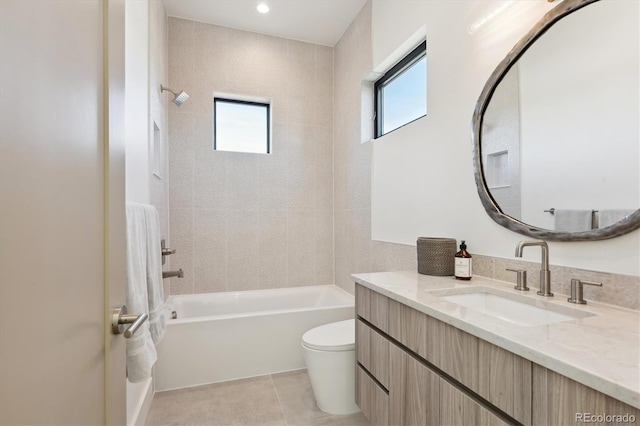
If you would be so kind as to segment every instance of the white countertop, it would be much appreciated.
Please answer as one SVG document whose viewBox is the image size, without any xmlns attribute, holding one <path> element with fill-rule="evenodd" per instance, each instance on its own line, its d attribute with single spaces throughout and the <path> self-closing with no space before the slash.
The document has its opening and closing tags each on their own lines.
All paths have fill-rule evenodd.
<svg viewBox="0 0 640 426">
<path fill-rule="evenodd" d="M 585 306 L 567 303 L 567 296 L 558 294 L 550 298 L 539 297 L 533 288 L 527 292 L 513 290 L 513 284 L 474 276 L 470 281 L 457 280 L 453 277 L 441 277 L 422 275 L 414 271 L 396 272 L 367 273 L 351 275 L 357 283 L 460 329 L 567 377 L 640 409 L 640 312 L 590 301 Z M 520 326 L 438 298 L 433 291 L 474 287 L 491 287 L 518 297 L 530 298 L 536 305 L 553 304 L 559 309 L 572 309 L 589 312 L 595 315 L 566 322 L 535 326 Z"/>
</svg>

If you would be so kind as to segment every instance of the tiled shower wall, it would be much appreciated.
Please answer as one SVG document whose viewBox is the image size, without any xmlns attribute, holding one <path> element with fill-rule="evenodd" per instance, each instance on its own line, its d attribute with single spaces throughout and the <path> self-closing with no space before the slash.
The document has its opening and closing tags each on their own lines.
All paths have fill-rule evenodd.
<svg viewBox="0 0 640 426">
<path fill-rule="evenodd" d="M 183 268 L 184 279 L 171 279 L 171 294 L 215 292 L 327 284 L 333 284 L 333 48 L 174 18 L 169 18 L 169 86 L 176 91 L 185 90 L 191 97 L 180 107 L 169 105 L 170 240 L 177 252 L 171 259 L 171 269 Z M 272 155 L 213 151 L 212 108 L 214 93 L 218 93 L 270 99 L 272 112 Z"/>
</svg>

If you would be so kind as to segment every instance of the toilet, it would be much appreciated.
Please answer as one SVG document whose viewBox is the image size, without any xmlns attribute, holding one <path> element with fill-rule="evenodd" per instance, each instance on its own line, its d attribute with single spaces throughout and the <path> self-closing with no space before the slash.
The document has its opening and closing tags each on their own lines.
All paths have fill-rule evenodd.
<svg viewBox="0 0 640 426">
<path fill-rule="evenodd" d="M 309 330 L 302 336 L 302 348 L 316 402 L 319 408 L 326 413 L 341 415 L 350 414 L 360 411 L 355 401 L 355 319 L 326 324 Z"/>
</svg>

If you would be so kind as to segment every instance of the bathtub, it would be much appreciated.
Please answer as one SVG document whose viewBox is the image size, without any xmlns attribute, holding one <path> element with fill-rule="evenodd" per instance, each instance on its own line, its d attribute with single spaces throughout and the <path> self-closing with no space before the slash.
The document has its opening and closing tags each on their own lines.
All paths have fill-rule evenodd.
<svg viewBox="0 0 640 426">
<path fill-rule="evenodd" d="M 313 286 L 282 289 L 170 296 L 166 302 L 167 312 L 175 311 L 177 319 L 168 319 L 165 336 L 157 347 L 158 357 L 154 370 L 155 391 L 160 391 L 225 381 L 305 368 L 300 341 L 303 333 L 316 326 L 354 317 L 354 297 L 337 286 Z"/>
</svg>

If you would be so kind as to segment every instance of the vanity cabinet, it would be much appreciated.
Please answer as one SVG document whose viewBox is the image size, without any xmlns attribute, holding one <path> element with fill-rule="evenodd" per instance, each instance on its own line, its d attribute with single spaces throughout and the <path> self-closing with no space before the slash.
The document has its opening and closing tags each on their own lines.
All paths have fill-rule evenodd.
<svg viewBox="0 0 640 426">
<path fill-rule="evenodd" d="M 356 285 L 356 356 L 358 364 L 357 383 L 357 403 L 373 425 L 503 425 L 507 424 L 538 425 L 576 424 L 578 412 L 585 416 L 601 414 L 628 416 L 640 421 L 640 410 L 632 407 L 439 320 L 360 285 Z"/>
<path fill-rule="evenodd" d="M 358 363 L 357 388 L 357 403 L 372 424 L 421 425 L 464 424 L 455 422 L 460 418 L 469 424 L 506 424 L 501 418 L 524 424 L 531 424 L 531 376 L 524 373 L 531 370 L 531 363 L 467 333 L 362 286 L 356 285 L 356 358 Z M 373 404 L 384 404 L 389 417 L 383 419 L 380 412 L 372 413 Z"/>
</svg>

